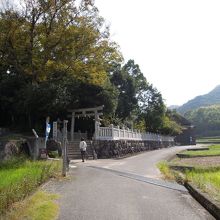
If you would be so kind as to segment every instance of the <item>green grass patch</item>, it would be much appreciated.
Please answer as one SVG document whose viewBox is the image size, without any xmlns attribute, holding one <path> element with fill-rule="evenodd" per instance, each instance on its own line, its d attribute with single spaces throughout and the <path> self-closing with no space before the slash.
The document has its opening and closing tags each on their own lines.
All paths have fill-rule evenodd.
<svg viewBox="0 0 220 220">
<path fill-rule="evenodd" d="M 191 182 L 194 184 L 203 191 L 206 192 L 219 202 L 220 202 L 220 167 L 214 167 L 212 168 L 195 168 L 194 170 L 185 172 L 185 174 L 186 180 Z"/>
<path fill-rule="evenodd" d="M 31 161 L 27 159 L 23 158 L 18 159 L 14 158 L 14 159 L 0 164 L 0 214 L 3 214 L 13 203 L 18 201 L 24 198 L 32 192 L 41 184 L 48 180 L 51 176 L 52 177 L 56 176 L 59 171 L 60 173 L 61 167 L 61 161 Z"/>
<path fill-rule="evenodd" d="M 220 156 L 220 145 L 213 145 L 209 147 L 209 150 L 193 151 L 184 151 L 180 153 L 183 154 L 191 156 Z"/>
<path fill-rule="evenodd" d="M 199 143 L 220 143 L 220 136 L 216 136 L 214 137 L 203 137 L 197 138 L 196 142 Z"/>
<path fill-rule="evenodd" d="M 184 180 L 190 182 L 197 187 L 197 188 L 206 193 L 212 198 L 220 204 L 220 165 L 218 166 L 205 166 L 207 167 L 201 166 L 196 166 L 191 170 L 187 170 L 176 171 L 171 169 L 170 166 L 174 166 L 174 165 L 186 167 L 185 166 L 190 164 L 186 164 L 177 158 L 169 162 L 165 161 L 161 161 L 161 162 L 157 164 L 157 166 L 166 179 L 170 180 L 174 180 L 177 182 L 182 182 L 182 180 Z M 213 149 L 217 147 L 218 148 L 217 146 L 212 146 Z"/>
<path fill-rule="evenodd" d="M 10 220 L 30 219 L 33 220 L 52 220 L 56 219 L 58 215 L 59 209 L 58 205 L 56 201 L 58 199 L 58 195 L 54 194 L 50 194 L 46 192 L 40 191 L 39 191 L 35 193 L 35 194 L 21 202 L 14 204 L 13 209 L 3 218 Z"/>
<path fill-rule="evenodd" d="M 51 158 L 59 158 L 59 156 L 58 151 L 48 151 L 48 156 Z"/>
<path fill-rule="evenodd" d="M 202 140 L 211 139 L 215 139 L 213 140 L 218 139 L 220 140 L 220 136 L 211 136 L 209 137 L 199 137 L 197 138 Z"/>
<path fill-rule="evenodd" d="M 175 177 L 175 176 L 174 172 L 171 170 L 167 161 L 162 161 L 158 163 L 157 166 L 158 168 L 164 176 L 166 178 L 164 179 L 173 180 L 177 179 Z"/>
</svg>

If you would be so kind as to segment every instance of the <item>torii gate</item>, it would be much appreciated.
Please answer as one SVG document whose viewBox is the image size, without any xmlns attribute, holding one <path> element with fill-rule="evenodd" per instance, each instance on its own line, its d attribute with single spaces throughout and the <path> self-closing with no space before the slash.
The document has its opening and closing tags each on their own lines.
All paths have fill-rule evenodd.
<svg viewBox="0 0 220 220">
<path fill-rule="evenodd" d="M 100 120 L 99 116 L 103 115 L 102 111 L 104 107 L 104 105 L 100 106 L 92 108 L 88 108 L 78 109 L 69 110 L 67 111 L 73 113 L 67 117 L 71 117 L 71 141 L 75 140 L 74 139 L 74 135 L 75 119 L 77 117 L 89 117 L 94 116 L 95 118 L 95 137 L 96 137 L 98 130 L 98 128 L 100 124 Z"/>
</svg>

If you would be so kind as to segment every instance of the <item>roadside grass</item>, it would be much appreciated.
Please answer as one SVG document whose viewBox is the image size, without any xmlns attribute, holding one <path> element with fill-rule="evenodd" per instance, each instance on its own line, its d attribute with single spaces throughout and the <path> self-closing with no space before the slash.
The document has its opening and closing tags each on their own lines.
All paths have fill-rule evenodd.
<svg viewBox="0 0 220 220">
<path fill-rule="evenodd" d="M 50 178 L 56 176 L 59 171 L 60 173 L 61 167 L 61 161 L 31 161 L 23 157 L 19 158 L 15 158 L 9 161 L 4 162 L 0 163 L 0 215 L 6 212 L 10 207 L 13 203 L 21 200 L 34 191 L 38 186 L 46 181 Z"/>
<path fill-rule="evenodd" d="M 167 161 L 162 161 L 158 163 L 157 166 L 158 168 L 164 176 L 166 178 L 164 179 L 172 180 L 176 180 L 176 177 L 173 170 L 171 170 Z"/>
<path fill-rule="evenodd" d="M 193 151 L 187 151 L 187 150 L 180 153 L 182 154 L 192 156 L 220 156 L 220 145 L 211 145 L 213 146 L 209 146 L 209 150 Z"/>
<path fill-rule="evenodd" d="M 12 207 L 10 211 L 4 217 L 4 219 L 11 220 L 29 219 L 34 220 L 53 220 L 57 218 L 59 212 L 59 208 L 57 203 L 56 200 L 58 199 L 58 195 L 54 194 L 52 194 L 42 191 L 37 191 L 36 193 L 20 202 L 15 203 Z"/>
<path fill-rule="evenodd" d="M 208 194 L 209 196 L 220 204 L 220 165 L 213 167 L 215 166 L 205 166 L 207 167 L 201 166 L 194 166 L 193 170 L 178 171 L 174 170 L 169 166 L 175 165 L 179 165 L 186 166 L 186 164 L 178 162 L 178 164 L 177 164 L 175 158 L 174 160 L 169 162 L 165 161 L 160 161 L 157 165 L 164 177 L 169 180 L 174 180 L 177 182 L 182 182 L 179 180 L 183 178 L 184 181 L 190 182 L 202 191 Z"/>
<path fill-rule="evenodd" d="M 187 181 L 191 182 L 204 192 L 208 193 L 214 199 L 220 203 L 220 165 L 219 167 L 201 168 L 195 168 L 194 170 L 190 171 L 189 170 L 185 172 L 185 176 L 186 180 Z"/>
</svg>

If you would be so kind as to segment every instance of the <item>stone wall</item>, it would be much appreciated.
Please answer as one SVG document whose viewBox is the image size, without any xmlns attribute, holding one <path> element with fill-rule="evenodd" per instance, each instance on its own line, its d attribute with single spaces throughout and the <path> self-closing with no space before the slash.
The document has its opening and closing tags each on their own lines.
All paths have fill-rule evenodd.
<svg viewBox="0 0 220 220">
<path fill-rule="evenodd" d="M 5 155 L 4 148 L 5 150 L 5 142 L 1 141 L 0 142 L 0 161 L 4 159 Z"/>
<path fill-rule="evenodd" d="M 31 158 L 35 160 L 40 158 L 41 150 L 44 149 L 46 150 L 45 145 L 45 138 L 40 137 L 38 138 L 32 137 L 28 137 L 27 140 L 27 144 Z"/>
<path fill-rule="evenodd" d="M 174 146 L 174 142 L 166 142 L 150 141 L 146 141 L 126 140 L 94 140 L 92 144 L 92 149 L 96 152 L 98 160 L 100 158 L 118 158 L 123 157 L 129 155 L 135 154 L 139 152 L 153 150 L 161 148 L 165 148 L 169 147 Z"/>
<path fill-rule="evenodd" d="M 5 160 L 7 160 L 11 158 L 12 157 L 20 155 L 22 152 L 23 154 L 23 150 L 22 146 L 24 142 L 24 140 L 20 139 L 22 140 L 16 140 L 0 141 L 0 161 Z"/>
<path fill-rule="evenodd" d="M 41 149 L 45 149 L 45 138 L 39 138 L 37 139 L 33 137 L 28 137 L 18 140 L 8 140 L 0 141 L 0 161 L 5 160 L 7 160 L 15 156 L 20 156 L 21 154 L 25 154 L 30 156 L 33 159 L 38 159 L 40 156 L 40 151 Z"/>
</svg>

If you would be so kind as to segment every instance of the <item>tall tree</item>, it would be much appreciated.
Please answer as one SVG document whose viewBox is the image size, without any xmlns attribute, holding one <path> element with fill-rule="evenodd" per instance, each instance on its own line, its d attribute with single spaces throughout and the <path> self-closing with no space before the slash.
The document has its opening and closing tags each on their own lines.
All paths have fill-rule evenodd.
<svg viewBox="0 0 220 220">
<path fill-rule="evenodd" d="M 139 128 L 142 127 L 143 129 L 143 121 L 145 125 L 145 130 L 150 131 L 157 131 L 162 128 L 165 111 L 165 106 L 161 95 L 152 85 L 148 83 L 145 77 L 137 64 L 135 64 L 134 60 L 129 60 L 123 67 L 119 68 L 119 65 L 112 74 L 111 82 L 117 87 L 119 91 L 119 97 L 118 106 L 116 112 L 117 116 L 122 118 L 124 121 L 128 120 L 132 124 Z"/>
<path fill-rule="evenodd" d="M 33 0 L 24 0 L 24 7 L 22 11 L 6 11 L 1 13 L 1 30 L 5 30 L 0 44 L 6 46 L 1 51 L 3 58 L 15 68 L 17 73 L 24 74 L 30 77 L 31 81 L 35 83 L 47 79 L 48 75 L 55 71 L 66 72 L 78 79 L 85 82 L 99 85 L 104 83 L 107 78 L 106 71 L 109 66 L 115 60 L 120 61 L 121 57 L 117 49 L 117 45 L 109 40 L 109 32 L 108 28 L 104 26 L 104 20 L 98 15 L 98 11 L 92 1 L 84 0 L 80 1 L 79 7 L 75 0 L 51 0 L 47 1 Z"/>
<path fill-rule="evenodd" d="M 163 124 L 163 119 L 165 112 L 165 106 L 163 101 L 162 96 L 152 85 L 150 85 L 148 91 L 144 92 L 143 97 L 145 100 L 141 108 L 142 112 L 146 125 L 147 130 L 152 132 L 156 132 L 160 130 L 162 128 Z"/>
<path fill-rule="evenodd" d="M 185 129 L 181 124 L 182 115 L 181 117 L 175 110 L 171 110 L 167 109 L 166 110 L 163 120 L 163 125 L 161 129 L 160 130 L 163 134 L 176 135 L 180 134 Z"/>
<path fill-rule="evenodd" d="M 0 40 L 0 90 L 1 112 L 10 112 L 10 118 L 17 119 L 21 117 L 32 120 L 37 117 L 42 117 L 49 113 L 63 112 L 69 107 L 79 107 L 84 106 L 87 98 L 87 105 L 94 105 L 104 103 L 108 106 L 108 111 L 114 111 L 116 105 L 112 98 L 117 98 L 117 92 L 114 87 L 110 83 L 108 77 L 108 71 L 114 62 L 120 62 L 122 58 L 116 43 L 112 42 L 109 37 L 109 28 L 105 26 L 104 19 L 99 16 L 97 8 L 94 5 L 93 1 L 87 0 L 78 1 L 72 0 L 24 0 L 22 3 L 22 9 L 16 10 L 11 9 L 1 11 L 0 16 L 0 27 L 1 31 Z M 90 96 L 93 101 L 92 104 L 88 100 Z M 93 93 L 93 97 L 88 95 Z M 18 79 L 19 83 L 15 84 Z"/>
<path fill-rule="evenodd" d="M 118 105 L 116 111 L 116 116 L 123 119 L 124 120 L 130 116 L 132 114 L 131 113 L 136 106 L 137 104 L 137 100 L 135 96 L 135 88 L 134 79 L 130 76 L 129 76 L 127 72 L 122 69 L 123 70 L 115 71 L 111 79 L 112 83 L 115 85 L 119 92 L 118 103 Z"/>
</svg>

